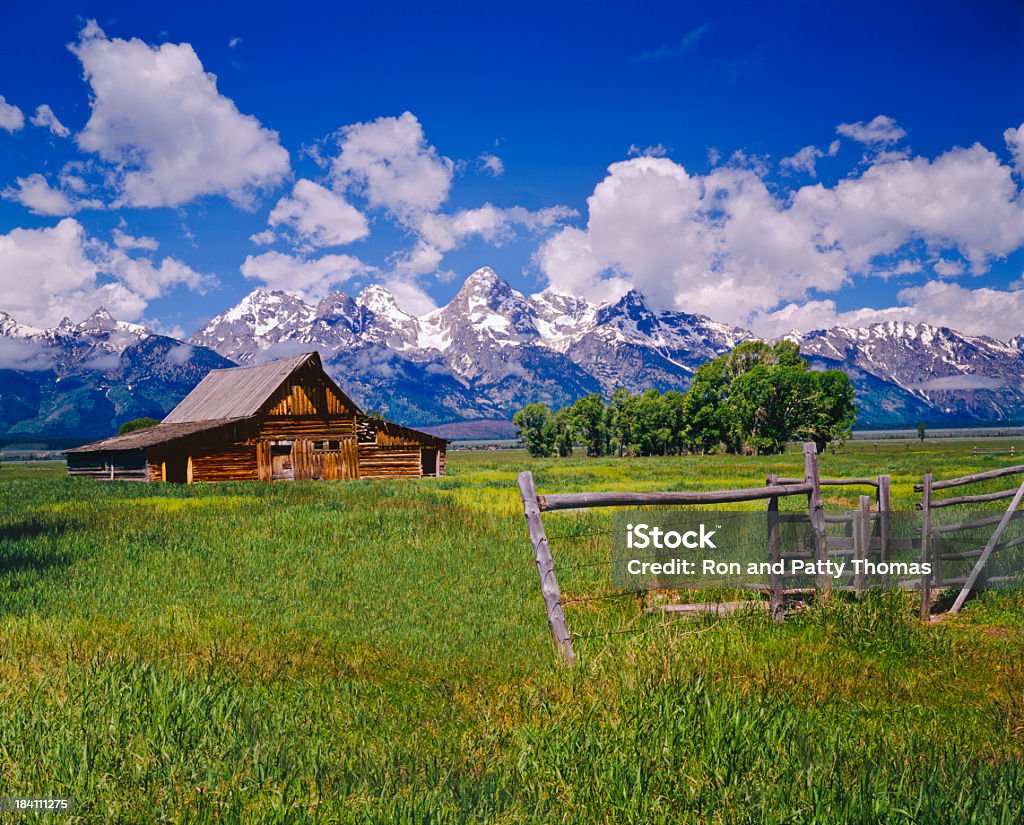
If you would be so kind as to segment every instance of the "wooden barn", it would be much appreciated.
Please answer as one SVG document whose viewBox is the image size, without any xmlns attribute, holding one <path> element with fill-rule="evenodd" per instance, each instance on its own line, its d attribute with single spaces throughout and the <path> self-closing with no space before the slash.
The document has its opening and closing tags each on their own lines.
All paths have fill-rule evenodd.
<svg viewBox="0 0 1024 825">
<path fill-rule="evenodd" d="M 184 483 L 249 480 L 340 480 L 366 478 L 409 478 L 445 475 L 445 440 L 364 414 L 325 372 L 317 352 L 259 365 L 211 371 L 159 425 L 69 450 L 67 456 L 68 475 L 111 480 L 160 481 Z"/>
</svg>

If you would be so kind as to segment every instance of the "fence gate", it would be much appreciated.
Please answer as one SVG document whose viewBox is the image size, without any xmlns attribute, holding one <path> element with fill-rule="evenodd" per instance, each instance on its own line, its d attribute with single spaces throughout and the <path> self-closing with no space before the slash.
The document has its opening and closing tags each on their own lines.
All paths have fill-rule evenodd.
<svg viewBox="0 0 1024 825">
<path fill-rule="evenodd" d="M 921 561 L 932 563 L 933 577 L 922 582 L 920 614 L 923 619 L 929 618 L 931 611 L 932 590 L 960 586 L 960 590 L 948 613 L 955 614 L 959 612 L 993 553 L 1024 545 L 1024 537 L 999 543 L 1011 521 L 1024 515 L 1019 507 L 1024 496 L 1024 480 L 1020 485 L 992 493 L 970 494 L 937 499 L 933 493 L 941 490 L 972 485 L 1002 477 L 1024 475 L 1024 466 L 1013 466 L 945 480 L 935 480 L 930 473 L 925 475 L 921 485 L 915 485 L 915 491 L 922 493 L 921 509 L 922 515 Z M 1012 499 L 1003 515 L 940 525 L 933 524 L 933 513 L 938 508 L 996 501 Z M 993 531 L 983 546 L 961 552 L 947 552 L 943 550 L 943 540 L 958 533 L 994 526 Z M 969 560 L 976 559 L 970 572 L 961 577 L 944 578 L 943 562 Z M 994 582 L 1006 581 L 1009 577 L 993 577 L 988 580 Z"/>
</svg>

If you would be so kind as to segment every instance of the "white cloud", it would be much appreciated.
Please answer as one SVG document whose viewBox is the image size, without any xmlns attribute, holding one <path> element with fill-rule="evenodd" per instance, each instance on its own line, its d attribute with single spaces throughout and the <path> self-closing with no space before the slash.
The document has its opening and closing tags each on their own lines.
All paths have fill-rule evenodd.
<svg viewBox="0 0 1024 825">
<path fill-rule="evenodd" d="M 140 250 L 154 251 L 159 248 L 159 243 L 155 238 L 146 236 L 133 236 L 125 232 L 119 228 L 114 228 L 112 235 L 115 244 L 118 248 L 126 250 Z"/>
<path fill-rule="evenodd" d="M 332 174 L 337 186 L 357 191 L 365 196 L 371 207 L 386 209 L 399 218 L 408 221 L 425 212 L 434 212 L 447 200 L 454 172 L 454 163 L 427 143 L 421 124 L 413 114 L 406 112 L 398 117 L 382 117 L 373 121 L 345 126 L 339 133 L 340 154 L 332 161 Z"/>
<path fill-rule="evenodd" d="M 62 191 L 52 187 L 43 175 L 36 173 L 23 178 L 16 178 L 16 187 L 6 187 L 2 194 L 5 199 L 17 202 L 29 209 L 33 214 L 51 216 L 66 216 L 76 213 L 80 207 Z"/>
<path fill-rule="evenodd" d="M 913 389 L 930 390 L 984 390 L 997 389 L 1006 386 L 1005 380 L 973 374 L 963 374 L 959 375 L 945 376 L 928 380 L 914 386 Z"/>
<path fill-rule="evenodd" d="M 957 284 L 936 280 L 901 290 L 898 294 L 899 305 L 880 309 L 866 308 L 839 312 L 834 301 L 829 299 L 789 304 L 771 312 L 758 313 L 751 320 L 750 328 L 759 335 L 770 337 L 782 335 L 792 330 L 808 331 L 836 326 L 855 327 L 890 321 L 902 321 L 948 327 L 969 335 L 986 335 L 1005 341 L 1024 333 L 1024 289 L 1001 290 L 985 287 L 970 289 Z"/>
<path fill-rule="evenodd" d="M 532 211 L 522 207 L 499 208 L 487 203 L 480 207 L 462 210 L 452 214 L 435 213 L 422 215 L 414 226 L 421 239 L 409 252 L 395 257 L 395 271 L 403 275 L 422 275 L 436 272 L 445 253 L 457 248 L 469 238 L 476 237 L 498 246 L 514 238 L 518 228 L 534 233 L 557 225 L 578 214 L 564 205 Z"/>
<path fill-rule="evenodd" d="M 92 92 L 91 117 L 76 140 L 80 148 L 116 165 L 121 204 L 149 207 L 175 206 L 205 195 L 225 195 L 238 205 L 250 204 L 255 191 L 278 184 L 290 171 L 288 153 L 280 146 L 277 133 L 262 127 L 256 117 L 241 114 L 233 102 L 218 92 L 215 76 L 206 72 L 191 45 L 166 43 L 154 47 L 140 40 L 108 39 L 93 21 L 83 29 L 79 42 L 69 47 L 81 61 Z"/>
<path fill-rule="evenodd" d="M 12 133 L 21 129 L 24 125 L 24 116 L 22 111 L 16 106 L 7 102 L 4 96 L 0 94 L 0 128 Z"/>
<path fill-rule="evenodd" d="M 312 248 L 346 245 L 369 235 L 369 226 L 365 216 L 345 200 L 342 196 L 306 179 L 300 179 L 295 185 L 291 196 L 281 198 L 271 212 L 268 223 L 273 227 L 284 225 L 291 227 L 300 242 Z"/>
<path fill-rule="evenodd" d="M 33 125 L 46 128 L 53 134 L 66 139 L 70 134 L 70 130 L 61 123 L 49 105 L 43 104 L 38 106 L 30 121 Z"/>
<path fill-rule="evenodd" d="M 627 152 L 628 157 L 648 156 L 649 157 L 666 157 L 668 153 L 667 147 L 660 143 L 655 145 L 649 146 L 642 148 L 636 144 L 631 144 Z"/>
<path fill-rule="evenodd" d="M 1014 165 L 1018 174 L 1024 175 L 1024 123 L 1016 128 L 1010 128 L 1006 129 L 1003 136 L 1007 146 L 1012 155 Z"/>
<path fill-rule="evenodd" d="M 860 176 L 844 179 L 832 188 L 817 184 L 775 195 L 766 187 L 760 168 L 718 167 L 706 175 L 692 175 L 670 159 L 642 157 L 613 164 L 589 198 L 587 228 L 565 228 L 542 245 L 535 258 L 555 289 L 600 300 L 627 284 L 640 289 L 654 305 L 706 313 L 714 318 L 742 324 L 783 304 L 804 302 L 812 290 L 827 294 L 847 285 L 854 276 L 905 274 L 921 266 L 908 245 L 919 245 L 930 260 L 944 250 L 959 253 L 976 273 L 984 272 L 993 259 L 1004 257 L 1024 245 L 1024 201 L 1008 167 L 982 146 L 951 150 L 933 160 L 917 158 L 873 162 Z"/>
<path fill-rule="evenodd" d="M 198 290 L 211 281 L 173 258 L 164 258 L 158 265 L 145 258 L 131 258 L 124 252 L 87 236 L 82 225 L 72 218 L 64 218 L 56 226 L 37 229 L 17 228 L 0 237 L 0 292 L 4 297 L 4 308 L 20 321 L 39 326 L 53 326 L 65 315 L 75 318 L 85 317 L 100 305 L 105 305 L 116 318 L 138 319 L 150 300 L 179 284 Z"/>
<path fill-rule="evenodd" d="M 975 272 L 984 272 L 990 259 L 1007 255 L 1024 244 L 1024 207 L 1009 167 L 1002 165 L 996 155 L 976 143 L 973 147 L 953 149 L 932 160 L 921 157 L 875 162 L 859 177 L 845 179 L 830 190 L 822 186 L 805 187 L 796 193 L 792 210 L 810 217 L 821 229 L 821 241 L 827 245 L 840 245 L 850 270 L 866 271 L 873 256 L 893 253 L 909 241 L 920 240 L 934 250 L 954 248 L 966 258 Z"/>
<path fill-rule="evenodd" d="M 168 350 L 165 356 L 165 361 L 169 364 L 175 366 L 182 366 L 190 361 L 194 352 L 194 348 L 186 343 L 180 346 L 174 347 Z"/>
<path fill-rule="evenodd" d="M 808 174 L 812 177 L 816 177 L 816 160 L 824 156 L 823 152 L 813 145 L 809 145 L 804 147 L 793 155 L 782 159 L 779 164 L 784 168 L 796 172 L 804 172 Z"/>
<path fill-rule="evenodd" d="M 493 177 L 497 178 L 502 176 L 505 168 L 503 160 L 494 154 L 485 152 L 480 155 L 478 159 L 481 169 L 490 173 Z"/>
<path fill-rule="evenodd" d="M 369 273 L 373 270 L 357 258 L 347 255 L 326 255 L 313 259 L 294 256 L 274 251 L 269 251 L 256 256 L 247 256 L 241 267 L 241 272 L 245 277 L 260 281 L 271 289 L 279 289 L 309 297 L 322 297 L 335 286 L 345 282 L 358 275 Z"/>
<path fill-rule="evenodd" d="M 933 271 L 938 275 L 945 277 L 951 277 L 960 275 L 964 273 L 965 267 L 963 262 L 941 258 L 932 265 Z"/>
<path fill-rule="evenodd" d="M 273 231 L 268 229 L 251 235 L 249 239 L 252 243 L 259 245 L 267 245 L 272 243 L 276 240 L 276 236 Z"/>
<path fill-rule="evenodd" d="M 853 123 L 847 123 L 839 124 L 836 129 L 838 134 L 864 144 L 889 144 L 897 142 L 906 136 L 905 130 L 900 127 L 893 118 L 883 115 L 878 115 L 867 123 L 860 121 Z"/>
<path fill-rule="evenodd" d="M 25 371 L 41 371 L 51 369 L 55 363 L 55 352 L 44 343 L 37 341 L 0 337 L 0 369 L 7 369 Z"/>
<path fill-rule="evenodd" d="M 410 315 L 422 316 L 436 309 L 437 305 L 431 297 L 417 284 L 413 281 L 399 278 L 393 278 L 385 281 L 384 285 L 392 294 L 398 307 Z"/>
</svg>

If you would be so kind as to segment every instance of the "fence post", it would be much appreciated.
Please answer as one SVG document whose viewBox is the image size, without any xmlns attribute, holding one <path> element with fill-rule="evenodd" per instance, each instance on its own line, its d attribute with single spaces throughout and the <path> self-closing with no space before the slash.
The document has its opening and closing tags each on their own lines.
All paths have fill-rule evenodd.
<svg viewBox="0 0 1024 825">
<path fill-rule="evenodd" d="M 877 508 L 879 527 L 879 558 L 881 562 L 888 562 L 890 558 L 891 521 L 890 512 L 890 489 L 891 485 L 890 476 L 886 474 L 878 476 L 877 503 Z"/>
<path fill-rule="evenodd" d="M 803 447 L 805 482 L 810 483 L 812 488 L 808 495 L 808 508 L 814 543 L 814 557 L 817 562 L 827 562 L 827 548 L 823 504 L 823 500 L 821 492 L 816 446 L 814 442 L 806 442 Z M 824 599 L 826 600 L 830 597 L 832 586 L 831 576 L 826 573 L 818 575 L 817 582 L 818 587 L 825 590 Z"/>
<path fill-rule="evenodd" d="M 569 667 L 576 661 L 561 602 L 561 596 L 547 539 L 543 525 L 537 494 L 531 472 L 525 471 L 519 474 L 518 483 L 524 506 L 524 511 L 540 579 L 542 594 L 545 604 L 549 627 L 556 645 L 559 662 Z"/>
<path fill-rule="evenodd" d="M 859 598 L 865 590 L 866 575 L 862 565 L 869 557 L 871 531 L 870 508 L 870 497 L 862 494 L 859 498 L 859 508 L 855 522 L 854 549 L 854 560 L 861 560 L 860 570 L 855 571 L 854 578 L 854 589 L 856 594 Z"/>
<path fill-rule="evenodd" d="M 767 509 L 768 529 L 768 542 L 769 560 L 773 567 L 781 560 L 779 509 L 779 500 L 776 495 L 768 499 Z M 772 572 L 769 577 L 770 593 L 770 610 L 773 621 L 780 622 L 784 621 L 784 609 L 783 576 Z M 766 486 L 774 486 L 777 482 L 777 475 L 773 474 L 766 477 Z"/>
<path fill-rule="evenodd" d="M 922 564 L 930 562 L 931 530 L 931 517 L 932 473 L 926 473 L 923 478 L 922 489 L 922 526 L 920 560 Z M 931 576 L 922 574 L 921 579 L 921 593 L 920 616 L 922 620 L 926 620 L 930 617 L 931 597 Z"/>
</svg>

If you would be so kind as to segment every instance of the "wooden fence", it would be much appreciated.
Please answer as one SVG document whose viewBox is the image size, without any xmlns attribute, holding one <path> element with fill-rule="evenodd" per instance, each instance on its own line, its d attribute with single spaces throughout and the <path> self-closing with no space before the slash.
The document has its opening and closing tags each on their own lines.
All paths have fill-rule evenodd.
<svg viewBox="0 0 1024 825">
<path fill-rule="evenodd" d="M 552 511 L 615 506 L 704 505 L 768 500 L 768 508 L 777 510 L 779 498 L 806 494 L 808 515 L 813 537 L 813 556 L 816 561 L 827 560 L 826 522 L 818 466 L 818 457 L 814 442 L 803 446 L 804 479 L 779 479 L 762 487 L 711 491 L 667 492 L 596 492 L 538 495 L 531 472 L 519 473 L 518 481 L 546 609 L 548 622 L 560 661 L 564 664 L 572 664 L 575 658 L 571 636 L 567 626 L 558 582 L 541 513 Z M 858 483 L 863 480 L 830 480 L 830 483 Z M 823 579 L 819 583 L 826 589 L 831 587 L 831 582 Z M 780 589 L 778 613 L 781 617 L 781 593 Z M 781 550 L 775 541 L 776 552 Z"/>
<path fill-rule="evenodd" d="M 918 506 L 922 511 L 921 561 L 931 563 L 933 575 L 922 582 L 920 614 L 924 620 L 930 616 L 933 589 L 960 586 L 960 591 L 949 612 L 955 614 L 959 612 L 992 554 L 996 552 L 1024 545 L 1024 538 L 998 543 L 1011 521 L 1024 515 L 1018 508 L 1024 495 L 1024 481 L 1018 486 L 992 493 L 958 495 L 944 498 L 936 498 L 934 493 L 941 490 L 967 486 L 1003 477 L 1024 474 L 1024 466 L 1019 465 L 943 480 L 935 480 L 931 473 L 926 474 L 921 485 L 915 485 L 915 492 L 922 492 L 922 500 Z M 1003 515 L 942 525 L 932 525 L 933 514 L 936 509 L 959 505 L 992 502 L 1007 499 L 1013 499 Z M 959 532 L 991 526 L 996 527 L 984 546 L 967 551 L 949 553 L 942 550 L 943 537 Z M 967 560 L 972 558 L 977 559 L 971 571 L 965 576 L 947 579 L 943 575 L 943 561 Z M 993 582 L 1005 581 L 1005 578 L 995 577 L 989 580 Z"/>
</svg>

